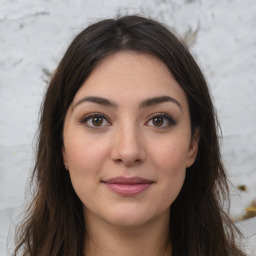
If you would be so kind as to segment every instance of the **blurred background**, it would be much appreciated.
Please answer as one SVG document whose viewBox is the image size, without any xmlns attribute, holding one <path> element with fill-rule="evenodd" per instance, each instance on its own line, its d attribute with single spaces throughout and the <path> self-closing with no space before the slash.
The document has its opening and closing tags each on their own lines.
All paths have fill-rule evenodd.
<svg viewBox="0 0 256 256">
<path fill-rule="evenodd" d="M 221 146 L 224 161 L 230 182 L 231 194 L 230 216 L 237 222 L 256 216 L 256 1 L 252 0 L 119 0 L 11 0 L 0 0 L 0 214 L 0 238 L 5 237 L 8 229 L 7 220 L 15 211 L 24 205 L 29 177 L 33 166 L 34 149 L 40 105 L 50 77 L 73 37 L 88 25 L 103 18 L 112 18 L 118 15 L 139 14 L 156 19 L 172 28 L 184 39 L 203 71 L 210 87 L 222 129 Z"/>
</svg>

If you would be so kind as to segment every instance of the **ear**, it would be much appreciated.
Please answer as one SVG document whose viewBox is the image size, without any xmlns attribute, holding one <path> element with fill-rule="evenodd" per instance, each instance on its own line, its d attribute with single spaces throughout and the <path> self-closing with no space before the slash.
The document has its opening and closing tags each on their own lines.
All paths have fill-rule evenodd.
<svg viewBox="0 0 256 256">
<path fill-rule="evenodd" d="M 192 135 L 188 152 L 187 156 L 187 160 L 186 167 L 187 168 L 193 165 L 197 156 L 198 151 L 198 147 L 200 136 L 200 131 L 199 127 L 196 127 L 193 134 Z"/>
<path fill-rule="evenodd" d="M 63 163 L 65 167 L 66 170 L 68 170 L 69 166 L 68 168 L 68 164 L 66 152 L 64 146 L 62 148 L 62 154 L 64 163 Z"/>
</svg>

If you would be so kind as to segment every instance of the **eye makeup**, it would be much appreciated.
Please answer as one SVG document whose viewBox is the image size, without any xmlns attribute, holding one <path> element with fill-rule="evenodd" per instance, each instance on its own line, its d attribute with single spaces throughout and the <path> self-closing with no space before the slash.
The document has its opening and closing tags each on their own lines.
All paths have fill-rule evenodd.
<svg viewBox="0 0 256 256">
<path fill-rule="evenodd" d="M 177 124 L 177 121 L 170 115 L 166 113 L 160 112 L 159 113 L 155 113 L 150 115 L 145 123 L 146 126 L 149 126 L 155 128 L 162 129 L 166 129 L 171 127 Z M 83 116 L 80 120 L 79 118 L 79 123 L 84 125 L 89 128 L 96 129 L 101 128 L 106 126 L 110 126 L 112 125 L 108 118 L 103 114 L 98 112 L 93 112 Z"/>
<path fill-rule="evenodd" d="M 147 120 L 146 125 L 151 126 L 157 128 L 168 128 L 177 124 L 176 120 L 170 115 L 169 114 L 160 112 L 161 113 L 155 113 L 149 116 L 148 121 Z"/>
<path fill-rule="evenodd" d="M 90 113 L 82 117 L 83 118 L 79 120 L 80 125 L 81 124 L 83 124 L 90 128 L 100 128 L 106 126 L 110 126 L 111 124 L 106 116 L 101 113 L 96 112 Z"/>
</svg>

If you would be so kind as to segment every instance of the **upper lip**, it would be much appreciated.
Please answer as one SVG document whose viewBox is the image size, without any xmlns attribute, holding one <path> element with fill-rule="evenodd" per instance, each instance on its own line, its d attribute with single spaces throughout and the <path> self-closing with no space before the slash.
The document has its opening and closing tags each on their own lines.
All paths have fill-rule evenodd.
<svg viewBox="0 0 256 256">
<path fill-rule="evenodd" d="M 149 184 L 154 182 L 141 177 L 132 177 L 128 178 L 124 177 L 115 177 L 104 181 L 102 182 L 109 184 L 125 184 L 129 185 L 130 183 L 130 185 L 137 184 Z"/>
</svg>

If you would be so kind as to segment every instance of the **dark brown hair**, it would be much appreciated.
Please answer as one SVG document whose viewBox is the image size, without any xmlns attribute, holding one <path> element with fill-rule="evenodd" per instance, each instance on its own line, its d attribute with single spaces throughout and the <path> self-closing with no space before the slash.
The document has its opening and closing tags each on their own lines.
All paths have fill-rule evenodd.
<svg viewBox="0 0 256 256">
<path fill-rule="evenodd" d="M 107 19 L 93 24 L 80 33 L 72 42 L 60 63 L 51 81 L 43 103 L 39 131 L 39 138 L 37 148 L 37 155 L 33 175 L 36 185 L 34 198 L 27 213 L 27 217 L 17 234 L 17 245 L 14 255 L 21 251 L 22 255 L 39 256 L 58 256 L 83 255 L 86 230 L 83 214 L 83 206 L 73 189 L 68 172 L 64 169 L 62 154 L 62 132 L 65 115 L 77 91 L 98 63 L 107 56 L 113 53 L 126 50 L 150 54 L 155 56 L 165 63 L 185 93 L 189 104 L 192 132 L 195 127 L 200 127 L 199 151 L 196 161 L 187 171 L 184 185 L 178 197 L 171 206 L 169 234 L 173 247 L 172 256 L 240 256 L 245 255 L 235 246 L 235 228 L 223 209 L 221 202 L 228 199 L 228 187 L 226 175 L 221 159 L 217 132 L 218 124 L 207 85 L 201 71 L 187 48 L 177 36 L 163 25 L 153 20 L 138 16 L 126 16 L 116 19 Z"/>
</svg>

